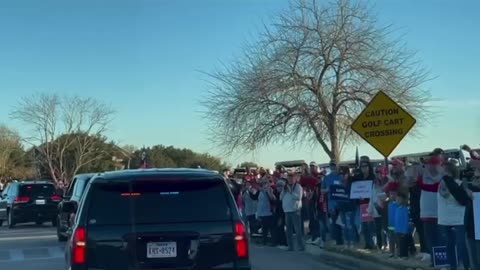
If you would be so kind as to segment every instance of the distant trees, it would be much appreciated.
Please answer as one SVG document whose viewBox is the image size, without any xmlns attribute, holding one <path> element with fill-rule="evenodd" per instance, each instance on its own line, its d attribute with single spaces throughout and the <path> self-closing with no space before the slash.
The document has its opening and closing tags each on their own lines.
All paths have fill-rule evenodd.
<svg viewBox="0 0 480 270">
<path fill-rule="evenodd" d="M 0 178 L 5 178 L 9 177 L 22 179 L 27 178 L 35 176 L 35 171 L 30 164 L 29 159 L 25 154 L 21 141 L 21 138 L 18 132 L 2 124 L 0 127 Z"/>
<path fill-rule="evenodd" d="M 30 128 L 32 135 L 24 140 L 34 146 L 34 158 L 36 163 L 47 168 L 52 179 L 56 181 L 69 179 L 84 168 L 103 159 L 107 156 L 99 146 L 99 142 L 104 140 L 103 135 L 112 119 L 114 111 L 105 104 L 92 98 L 59 96 L 54 94 L 38 94 L 33 96 L 22 98 L 12 112 L 10 117 L 21 122 Z"/>
<path fill-rule="evenodd" d="M 170 146 L 156 145 L 143 149 L 138 149 L 133 153 L 131 163 L 132 168 L 136 168 L 140 167 L 142 159 L 142 154 L 144 150 L 147 155 L 147 161 L 151 167 L 177 167 L 196 168 L 199 166 L 202 168 L 221 171 L 229 166 L 219 159 L 219 158 L 206 154 L 197 153 L 189 149 L 181 149 Z"/>
<path fill-rule="evenodd" d="M 78 173 L 99 172 L 130 168 L 135 169 L 140 167 L 144 150 L 147 155 L 147 161 L 151 167 L 182 167 L 195 168 L 200 167 L 219 171 L 224 169 L 228 166 L 218 158 L 207 154 L 197 153 L 189 149 L 180 149 L 170 146 L 157 145 L 144 149 L 140 149 L 132 145 L 119 146 L 105 136 L 105 132 L 114 116 L 114 111 L 104 103 L 88 97 L 70 97 L 51 94 L 38 94 L 34 96 L 22 98 L 11 113 L 11 118 L 19 121 L 30 129 L 29 136 L 22 138 L 16 131 L 9 128 L 4 125 L 0 125 L 0 177 L 11 177 L 21 179 L 37 177 L 52 179 L 57 182 L 62 180 L 69 181 Z M 23 149 L 26 143 L 27 150 Z"/>
</svg>

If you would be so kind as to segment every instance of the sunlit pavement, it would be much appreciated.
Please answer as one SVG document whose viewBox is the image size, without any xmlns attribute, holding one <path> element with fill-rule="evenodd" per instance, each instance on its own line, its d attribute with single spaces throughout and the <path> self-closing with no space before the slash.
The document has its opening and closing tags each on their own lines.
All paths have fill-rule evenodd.
<svg viewBox="0 0 480 270">
<path fill-rule="evenodd" d="M 13 229 L 9 229 L 5 226 L 0 227 L 0 269 L 23 270 L 59 270 L 64 269 L 64 250 L 65 244 L 57 241 L 54 228 L 49 224 L 44 226 L 28 225 L 19 225 Z M 277 248 L 251 245 L 251 255 L 253 270 L 269 270 L 273 269 L 278 270 L 323 270 L 346 270 L 369 269 L 373 270 L 386 268 L 373 265 L 365 265 L 340 258 L 333 258 L 328 256 L 317 247 L 311 246 L 307 246 L 307 252 L 289 252 Z"/>
<path fill-rule="evenodd" d="M 24 225 L 20 224 L 12 229 L 8 229 L 5 225 L 0 228 L 0 269 L 25 270 L 57 270 L 64 269 L 63 262 L 65 243 L 59 243 L 56 238 L 55 230 L 49 222 L 44 225 L 40 226 L 28 224 Z"/>
</svg>

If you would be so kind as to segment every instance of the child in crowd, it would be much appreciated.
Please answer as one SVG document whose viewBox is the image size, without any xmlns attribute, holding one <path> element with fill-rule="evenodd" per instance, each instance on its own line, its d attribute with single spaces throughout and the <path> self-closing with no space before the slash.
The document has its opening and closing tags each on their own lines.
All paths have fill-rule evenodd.
<svg viewBox="0 0 480 270">
<path fill-rule="evenodd" d="M 391 252 L 391 257 L 395 257 L 396 255 L 396 241 L 395 230 L 396 210 L 398 209 L 397 194 L 397 190 L 392 190 L 389 192 L 388 205 L 388 236 L 390 252 Z"/>
<path fill-rule="evenodd" d="M 408 194 L 403 192 L 399 192 L 396 197 L 397 207 L 395 211 L 395 234 L 397 242 L 398 251 L 399 257 L 404 259 L 408 258 L 408 254 L 409 242 L 411 236 L 410 233 L 410 228 L 409 224 L 410 224 L 408 204 Z"/>
</svg>

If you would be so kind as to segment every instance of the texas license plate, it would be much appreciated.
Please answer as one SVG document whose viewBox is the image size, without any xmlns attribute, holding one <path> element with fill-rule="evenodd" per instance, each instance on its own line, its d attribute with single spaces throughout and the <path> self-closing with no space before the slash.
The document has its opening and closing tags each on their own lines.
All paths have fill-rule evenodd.
<svg viewBox="0 0 480 270">
<path fill-rule="evenodd" d="M 147 258 L 169 258 L 176 257 L 177 255 L 177 246 L 176 242 L 149 242 L 151 243 L 147 243 Z"/>
<path fill-rule="evenodd" d="M 46 201 L 44 200 L 35 200 L 35 204 L 38 205 L 45 205 Z"/>
</svg>

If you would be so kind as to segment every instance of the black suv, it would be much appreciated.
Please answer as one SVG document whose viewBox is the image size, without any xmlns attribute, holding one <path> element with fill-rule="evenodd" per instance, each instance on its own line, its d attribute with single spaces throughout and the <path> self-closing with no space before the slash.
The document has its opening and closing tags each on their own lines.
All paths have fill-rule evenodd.
<svg viewBox="0 0 480 270">
<path fill-rule="evenodd" d="M 249 245 L 245 227 L 241 219 L 233 197 L 223 177 L 211 171 L 199 169 L 148 169 L 112 172 L 95 175 L 88 184 L 75 216 L 75 224 L 66 249 L 66 269 L 74 270 L 173 269 L 227 269 L 250 270 Z"/>
<path fill-rule="evenodd" d="M 71 228 L 70 215 L 75 209 L 64 209 L 64 203 L 72 201 L 78 204 L 80 200 L 88 182 L 94 174 L 81 174 L 75 176 L 72 181 L 70 185 L 68 190 L 64 193 L 63 200 L 58 204 L 57 219 L 57 236 L 58 240 L 62 242 L 68 240 L 69 232 Z"/>
<path fill-rule="evenodd" d="M 56 191 L 56 189 L 53 183 L 48 181 L 27 181 L 23 182 L 11 182 L 2 193 L 0 200 L 0 224 L 7 220 L 9 228 L 13 228 L 18 223 L 36 222 L 37 225 L 40 225 L 47 221 L 52 222 L 53 226 L 56 226 L 56 220 L 57 206 L 62 198 Z"/>
</svg>

